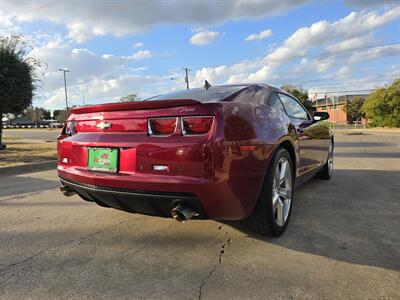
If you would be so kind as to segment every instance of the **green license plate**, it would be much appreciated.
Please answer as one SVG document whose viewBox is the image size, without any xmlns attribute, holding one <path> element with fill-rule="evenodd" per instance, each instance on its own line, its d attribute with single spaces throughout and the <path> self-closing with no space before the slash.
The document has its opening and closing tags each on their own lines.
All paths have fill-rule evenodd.
<svg viewBox="0 0 400 300">
<path fill-rule="evenodd" d="M 118 160 L 118 149 L 104 148 L 99 148 L 88 148 L 88 160 L 87 167 L 92 170 L 112 172 L 117 172 Z"/>
</svg>

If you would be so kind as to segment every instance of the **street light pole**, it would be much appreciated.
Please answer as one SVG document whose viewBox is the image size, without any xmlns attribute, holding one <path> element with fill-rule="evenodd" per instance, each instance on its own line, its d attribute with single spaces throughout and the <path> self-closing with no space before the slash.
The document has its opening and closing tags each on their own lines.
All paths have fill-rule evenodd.
<svg viewBox="0 0 400 300">
<path fill-rule="evenodd" d="M 68 109 L 69 111 L 68 104 L 67 90 L 66 81 L 66 72 L 68 72 L 70 71 L 66 68 L 59 68 L 58 70 L 63 72 L 64 80 L 65 95 L 66 109 L 66 113 L 68 116 Z"/>
</svg>

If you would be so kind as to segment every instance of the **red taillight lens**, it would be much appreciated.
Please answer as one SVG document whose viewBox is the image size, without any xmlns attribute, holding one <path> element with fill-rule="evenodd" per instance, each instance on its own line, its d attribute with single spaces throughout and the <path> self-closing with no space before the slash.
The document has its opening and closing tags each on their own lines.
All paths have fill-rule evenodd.
<svg viewBox="0 0 400 300">
<path fill-rule="evenodd" d="M 149 119 L 148 122 L 148 126 L 149 134 L 152 135 L 169 135 L 174 133 L 176 126 L 177 122 L 177 118 L 155 118 L 153 119 Z"/>
<path fill-rule="evenodd" d="M 208 116 L 204 117 L 182 117 L 182 125 L 183 133 L 184 135 L 188 135 L 203 134 L 208 133 L 212 125 L 214 119 L 215 118 L 211 116 Z"/>
</svg>

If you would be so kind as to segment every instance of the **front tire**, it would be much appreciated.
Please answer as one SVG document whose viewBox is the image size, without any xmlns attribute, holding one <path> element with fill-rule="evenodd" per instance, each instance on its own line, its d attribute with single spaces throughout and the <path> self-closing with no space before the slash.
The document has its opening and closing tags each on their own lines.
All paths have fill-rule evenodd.
<svg viewBox="0 0 400 300">
<path fill-rule="evenodd" d="M 319 172 L 317 176 L 320 179 L 327 180 L 331 179 L 333 172 L 333 150 L 334 148 L 332 140 L 331 140 L 329 144 L 328 151 L 328 156 L 327 160 L 325 164 Z"/>
<path fill-rule="evenodd" d="M 255 233 L 273 237 L 277 237 L 283 234 L 287 227 L 290 217 L 292 205 L 293 191 L 293 164 L 289 153 L 285 148 L 280 148 L 274 155 L 267 172 L 262 190 L 256 206 L 253 212 L 244 222 L 249 231 Z"/>
</svg>

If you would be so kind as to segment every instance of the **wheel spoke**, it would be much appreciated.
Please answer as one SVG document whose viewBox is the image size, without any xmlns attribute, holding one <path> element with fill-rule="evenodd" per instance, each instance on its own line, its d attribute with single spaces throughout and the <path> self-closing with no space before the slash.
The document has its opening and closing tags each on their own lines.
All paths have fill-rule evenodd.
<svg viewBox="0 0 400 300">
<path fill-rule="evenodd" d="M 280 197 L 284 198 L 285 199 L 290 198 L 291 194 L 291 188 L 287 187 L 288 188 L 280 188 L 278 192 Z"/>
<path fill-rule="evenodd" d="M 290 201 L 291 201 L 290 199 L 286 199 L 284 202 L 284 220 L 286 221 L 287 218 L 289 213 L 290 207 L 290 203 L 291 205 Z"/>
<path fill-rule="evenodd" d="M 273 199 L 273 207 L 275 212 L 276 206 L 277 205 L 279 201 L 278 202 L 279 198 L 279 194 L 277 192 L 273 192 L 272 201 Z"/>
<path fill-rule="evenodd" d="M 278 188 L 280 184 L 280 177 L 279 168 L 276 168 L 276 170 L 274 176 L 274 182 L 275 188 Z"/>
<path fill-rule="evenodd" d="M 281 162 L 280 166 L 279 181 L 280 185 L 283 183 L 286 178 L 288 166 L 287 167 L 288 163 L 285 159 L 284 161 Z"/>
<path fill-rule="evenodd" d="M 276 220 L 279 226 L 283 226 L 284 222 L 284 217 L 283 206 L 279 200 L 278 202 L 279 204 L 277 205 L 276 216 Z"/>
</svg>

